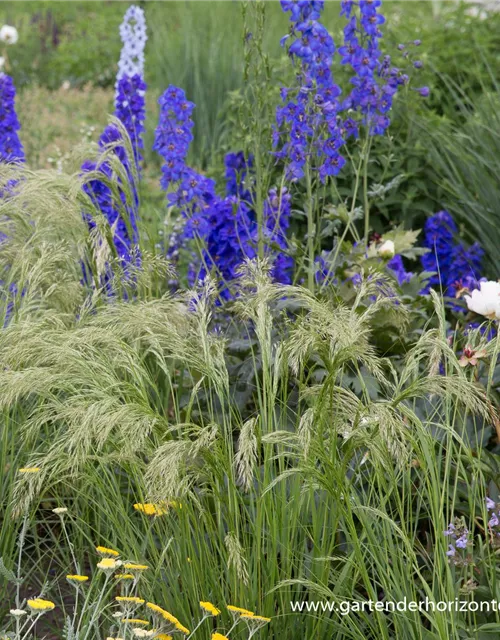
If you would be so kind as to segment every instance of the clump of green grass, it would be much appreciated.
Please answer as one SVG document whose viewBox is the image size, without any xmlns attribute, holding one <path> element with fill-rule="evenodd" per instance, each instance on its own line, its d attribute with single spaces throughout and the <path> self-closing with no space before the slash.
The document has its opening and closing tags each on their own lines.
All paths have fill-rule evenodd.
<svg viewBox="0 0 500 640">
<path fill-rule="evenodd" d="M 3 201 L 2 219 L 15 244 L 1 259 L 12 280 L 23 284 L 13 319 L 0 334 L 0 408 L 5 419 L 1 455 L 11 463 L 9 488 L 4 490 L 4 516 L 29 516 L 35 524 L 25 532 L 29 544 L 40 527 L 46 531 L 40 564 L 27 574 L 32 582 L 42 569 L 65 577 L 74 560 L 92 574 L 93 564 L 86 551 L 91 544 L 109 546 L 151 568 L 141 585 L 141 597 L 174 611 L 182 621 L 196 618 L 200 600 L 219 605 L 223 629 L 232 625 L 225 604 L 240 606 L 272 618 L 260 637 L 347 638 L 439 637 L 460 638 L 463 629 L 473 630 L 495 619 L 474 614 L 361 612 L 344 617 L 334 612 L 293 613 L 293 601 L 447 600 L 460 596 L 468 580 L 474 580 L 473 597 L 486 599 L 495 589 L 494 549 L 488 543 L 484 500 L 490 471 L 481 454 L 480 430 L 497 418 L 487 393 L 463 370 L 448 343 L 444 321 L 426 329 L 397 368 L 377 352 L 372 343 L 372 322 L 379 311 L 399 313 L 403 330 L 409 313 L 397 297 L 386 297 L 380 277 L 366 278 L 349 306 L 325 291 L 321 297 L 299 286 L 273 285 L 265 262 L 247 263 L 242 270 L 237 301 L 228 311 L 230 321 L 225 331 L 214 330 L 216 291 L 211 279 L 200 289 L 177 294 L 159 293 L 156 282 L 160 265 L 145 260 L 137 293 L 124 301 L 109 299 L 105 291 L 95 290 L 90 302 L 82 293 L 78 260 L 93 254 L 86 242 L 80 177 L 25 170 L 16 195 Z M 473 565 L 458 568 L 446 558 L 447 541 L 442 533 L 456 512 L 464 514 L 473 533 L 475 563 L 480 572 L 480 591 Z M 232 381 L 230 335 L 237 325 L 250 370 L 251 404 L 240 405 Z M 71 545 L 47 517 L 47 508 L 63 506 L 75 515 L 66 523 Z M 150 520 L 132 508 L 135 503 L 176 502 L 178 507 Z M 13 571 L 16 554 L 12 524 L 3 528 L 1 546 L 6 568 Z M 377 381 L 379 392 L 375 398 L 366 385 L 366 371 Z M 485 347 L 493 367 L 498 355 L 497 341 Z M 17 474 L 18 466 L 40 468 L 36 474 Z M 196 637 L 209 638 L 209 626 L 198 629 Z M 437 321 L 443 316 L 440 299 L 435 298 Z M 349 382 L 354 377 L 361 391 L 355 394 Z"/>
</svg>

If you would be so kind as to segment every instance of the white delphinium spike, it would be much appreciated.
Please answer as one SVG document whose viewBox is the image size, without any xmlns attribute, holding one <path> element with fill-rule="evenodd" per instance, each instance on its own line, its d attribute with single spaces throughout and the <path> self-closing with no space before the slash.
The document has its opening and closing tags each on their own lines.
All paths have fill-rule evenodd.
<svg viewBox="0 0 500 640">
<path fill-rule="evenodd" d="M 122 23 L 120 27 L 120 36 L 123 44 L 118 67 L 116 89 L 120 79 L 125 75 L 131 77 L 137 74 L 143 77 L 144 73 L 144 50 L 147 39 L 145 15 L 142 9 L 132 4 L 126 12 Z"/>
</svg>

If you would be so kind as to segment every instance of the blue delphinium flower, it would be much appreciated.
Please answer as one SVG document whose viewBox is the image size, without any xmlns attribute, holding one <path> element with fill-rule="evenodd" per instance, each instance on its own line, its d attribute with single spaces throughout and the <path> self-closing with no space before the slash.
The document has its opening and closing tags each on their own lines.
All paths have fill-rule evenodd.
<svg viewBox="0 0 500 640">
<path fill-rule="evenodd" d="M 318 160 L 318 169 L 321 180 L 325 181 L 328 176 L 337 175 L 345 164 L 345 159 L 339 151 L 350 131 L 342 127 L 338 113 L 340 106 L 338 99 L 341 93 L 340 87 L 334 82 L 331 70 L 333 58 L 336 48 L 332 37 L 318 19 L 324 6 L 323 2 L 290 1 L 282 0 L 281 4 L 284 11 L 290 13 L 292 42 L 289 47 L 288 52 L 292 59 L 300 64 L 299 79 L 299 86 L 295 91 L 285 88 L 281 90 L 282 105 L 277 109 L 273 143 L 277 150 L 275 156 L 285 160 L 287 176 L 292 181 L 303 177 L 308 159 L 314 155 Z"/>
<path fill-rule="evenodd" d="M 163 158 L 161 186 L 164 190 L 169 192 L 167 197 L 170 204 L 178 207 L 191 222 L 191 227 L 197 227 L 204 224 L 200 217 L 204 209 L 215 197 L 215 185 L 214 181 L 205 177 L 188 166 L 186 162 L 189 146 L 193 138 L 192 131 L 194 124 L 191 118 L 194 104 L 188 101 L 183 90 L 171 84 L 159 99 L 160 111 L 159 125 L 156 130 L 153 150 L 157 151 Z"/>
<path fill-rule="evenodd" d="M 446 282 L 449 276 L 455 242 L 455 236 L 457 232 L 457 228 L 450 214 L 446 211 L 441 211 L 427 219 L 424 228 L 424 239 L 423 246 L 431 250 L 422 256 L 421 262 L 425 271 L 432 272 L 436 274 L 429 278 L 429 285 L 434 286 L 438 285 L 442 282 Z"/>
<path fill-rule="evenodd" d="M 350 94 L 342 103 L 342 109 L 362 113 L 364 123 L 369 127 L 371 135 L 382 135 L 390 124 L 388 114 L 392 107 L 394 97 L 399 87 L 408 83 L 408 76 L 392 65 L 390 56 L 382 54 L 379 45 L 382 34 L 380 27 L 386 20 L 379 10 L 382 4 L 381 0 L 360 0 L 356 2 L 349 0 L 341 0 L 341 12 L 349 21 L 344 30 L 344 45 L 338 49 L 342 60 L 342 64 L 351 66 L 355 74 L 351 81 L 353 88 Z"/>
<path fill-rule="evenodd" d="M 294 261 L 292 257 L 287 254 L 288 245 L 287 236 L 287 232 L 290 224 L 291 208 L 291 197 L 286 187 L 280 192 L 274 188 L 270 190 L 264 206 L 264 223 L 266 232 L 265 236 L 267 240 L 265 250 L 272 263 L 272 267 L 271 274 L 275 281 L 284 284 L 290 284 L 292 280 L 292 274 Z M 257 228 L 254 235 L 258 234 Z"/>
<path fill-rule="evenodd" d="M 189 268 L 189 278 L 191 282 L 215 269 L 225 285 L 220 292 L 223 297 L 228 298 L 232 295 L 227 284 L 236 277 L 238 268 L 245 259 L 255 257 L 258 232 L 252 207 L 253 197 L 252 159 L 247 160 L 241 152 L 226 156 L 227 197 L 221 198 L 216 194 L 214 181 L 198 173 L 187 164 L 189 146 L 193 138 L 192 131 L 193 126 L 192 113 L 195 105 L 186 99 L 184 91 L 171 85 L 160 98 L 160 117 L 153 148 L 163 156 L 161 187 L 167 192 L 168 203 L 180 210 L 183 221 L 182 229 L 176 229 L 175 241 L 167 251 L 167 257 L 174 258 L 179 255 L 181 249 L 186 249 L 193 238 L 202 242 L 201 263 L 196 264 L 194 257 Z M 290 216 L 290 197 L 285 189 L 280 195 L 275 191 L 271 191 L 264 207 L 264 233 L 267 253 L 274 262 L 275 276 L 282 281 L 289 281 L 290 260 L 279 250 L 285 248 L 285 236 Z"/>
<path fill-rule="evenodd" d="M 115 103 L 115 114 L 123 124 L 130 138 L 137 167 L 139 167 L 142 157 L 141 151 L 144 146 L 143 139 L 145 115 L 145 94 L 147 86 L 140 75 L 136 74 L 131 77 L 123 75 L 118 82 Z"/>
<path fill-rule="evenodd" d="M 422 293 L 427 293 L 430 287 L 436 286 L 442 288 L 448 297 L 459 296 L 462 290 L 477 288 L 481 272 L 484 252 L 477 242 L 468 249 L 457 239 L 458 229 L 450 214 L 446 211 L 442 211 L 427 219 L 424 228 L 424 246 L 430 250 L 420 258 L 425 271 L 435 273 L 429 278 L 428 285 Z M 455 310 L 461 310 L 461 307 L 454 305 Z"/>
<path fill-rule="evenodd" d="M 406 271 L 403 263 L 402 256 L 396 255 L 386 264 L 387 268 L 394 272 L 399 285 L 401 285 L 410 281 L 414 273 Z"/>
<path fill-rule="evenodd" d="M 4 73 L 0 73 L 0 161 L 8 163 L 24 162 L 25 159 L 23 146 L 20 140 L 18 133 L 21 127 L 15 109 L 15 100 L 16 90 L 12 78 L 8 75 Z"/>
<path fill-rule="evenodd" d="M 118 255 L 123 266 L 138 259 L 137 245 L 138 241 L 137 216 L 138 200 L 137 195 L 133 182 L 133 176 L 125 149 L 120 143 L 122 139 L 120 131 L 113 125 L 108 125 L 104 130 L 99 140 L 99 148 L 103 151 L 111 148 L 113 153 L 123 165 L 127 180 L 132 187 L 132 203 L 127 197 L 126 188 L 121 178 L 113 175 L 113 168 L 109 161 L 102 162 L 98 166 L 95 162 L 87 161 L 82 165 L 83 174 L 96 170 L 102 175 L 102 179 L 93 179 L 84 184 L 84 191 L 90 196 L 95 207 L 99 209 L 106 218 L 113 231 L 113 241 Z M 106 182 L 114 181 L 120 201 L 116 202 L 116 196 Z M 95 227 L 95 222 L 90 218 L 86 218 L 91 229 Z"/>
<path fill-rule="evenodd" d="M 248 160 L 242 151 L 235 153 L 229 153 L 224 157 L 226 185 L 226 194 L 229 196 L 236 196 L 247 203 L 251 203 L 251 189 L 252 183 L 247 184 L 247 177 L 253 166 L 253 157 L 249 155 Z"/>
<path fill-rule="evenodd" d="M 482 269 L 482 263 L 484 255 L 484 251 L 477 242 L 467 249 L 460 243 L 456 245 L 453 251 L 449 274 L 446 283 L 448 287 L 447 295 L 454 296 L 461 289 L 468 289 L 469 291 L 479 287 L 478 279 Z"/>
</svg>

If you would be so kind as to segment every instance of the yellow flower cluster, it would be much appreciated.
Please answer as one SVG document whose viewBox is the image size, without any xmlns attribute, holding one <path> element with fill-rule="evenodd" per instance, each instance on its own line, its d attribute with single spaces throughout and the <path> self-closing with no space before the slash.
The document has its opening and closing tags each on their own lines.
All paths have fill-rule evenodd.
<svg viewBox="0 0 500 640">
<path fill-rule="evenodd" d="M 149 566 L 145 565 L 138 564 L 132 563 L 124 563 L 123 568 L 129 570 L 127 571 L 136 572 L 140 572 L 145 571 L 149 569 Z"/>
<path fill-rule="evenodd" d="M 55 603 L 51 602 L 51 601 L 40 598 L 33 599 L 27 600 L 27 605 L 31 611 L 38 613 L 44 613 L 53 610 L 55 607 Z"/>
<path fill-rule="evenodd" d="M 21 468 L 18 470 L 20 474 L 35 474 L 40 472 L 42 470 L 38 467 L 28 467 L 24 468 Z"/>
<path fill-rule="evenodd" d="M 144 603 L 146 601 L 143 599 L 138 597 L 132 596 L 118 596 L 114 599 L 118 602 L 123 603 L 127 603 L 139 605 Z"/>
<path fill-rule="evenodd" d="M 189 635 L 190 631 L 186 627 L 180 623 L 178 619 L 170 613 L 154 603 L 149 602 L 145 605 L 155 614 L 162 619 L 166 621 L 172 625 L 176 630 L 185 635 Z"/>
<path fill-rule="evenodd" d="M 84 583 L 88 581 L 89 577 L 84 575 L 80 575 L 74 574 L 76 575 L 67 575 L 66 578 L 68 581 L 78 583 Z"/>
<path fill-rule="evenodd" d="M 140 512 L 148 516 L 152 516 L 157 517 L 165 515 L 168 511 L 168 507 L 157 504 L 151 503 L 137 503 L 133 505 L 135 510 Z"/>
<path fill-rule="evenodd" d="M 106 557 L 111 557 L 116 558 L 120 556 L 119 552 L 113 549 L 107 548 L 103 546 L 98 546 L 97 545 L 96 550 L 101 556 Z"/>
<path fill-rule="evenodd" d="M 112 558 L 104 558 L 99 562 L 97 563 L 97 567 L 102 570 L 106 572 L 111 572 L 121 566 L 121 562 Z"/>
<path fill-rule="evenodd" d="M 215 607 L 214 605 L 209 602 L 203 601 L 200 602 L 200 607 L 201 607 L 203 611 L 214 617 L 220 614 L 220 610 Z"/>
</svg>

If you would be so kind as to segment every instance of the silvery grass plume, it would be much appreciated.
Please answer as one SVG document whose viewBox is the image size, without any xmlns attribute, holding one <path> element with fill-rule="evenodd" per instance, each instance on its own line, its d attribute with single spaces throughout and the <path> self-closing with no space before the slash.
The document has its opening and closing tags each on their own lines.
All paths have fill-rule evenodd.
<svg viewBox="0 0 500 640">
<path fill-rule="evenodd" d="M 384 288 L 367 276 L 352 307 L 314 296 L 305 288 L 272 284 L 265 262 L 246 264 L 235 310 L 265 348 L 272 347 L 255 376 L 260 415 L 245 420 L 230 396 L 226 337 L 212 328 L 212 315 L 216 309 L 214 284 L 208 279 L 196 290 L 180 294 L 118 300 L 95 306 L 71 321 L 66 308 L 54 307 L 39 315 L 21 316 L 0 334 L 0 409 L 11 410 L 22 407 L 23 417 L 18 426 L 25 450 L 34 452 L 29 462 L 42 472 L 20 478 L 15 490 L 17 512 L 25 511 L 35 496 L 64 479 L 84 479 L 92 466 L 133 464 L 144 477 L 145 489 L 154 499 L 187 496 L 197 505 L 205 493 L 217 495 L 228 483 L 232 491 L 252 491 L 263 483 L 276 483 L 261 455 L 287 460 L 285 478 L 313 462 L 319 451 L 339 451 L 353 465 L 358 456 L 368 454 L 375 463 L 406 463 L 411 452 L 414 428 L 425 423 L 415 406 L 419 401 L 432 417 L 449 403 L 486 421 L 493 417 L 485 392 L 469 381 L 458 365 L 456 375 L 445 376 L 429 373 L 429 347 L 438 344 L 451 363 L 456 356 L 445 347 L 446 338 L 428 331 L 410 352 L 399 375 L 386 359 L 379 357 L 371 341 L 371 323 L 376 310 L 394 308 L 404 316 L 406 312 L 399 300 L 384 295 Z M 365 389 L 358 395 L 342 382 L 346 372 L 359 374 L 361 364 L 376 379 L 381 391 L 375 400 Z M 299 403 L 295 403 L 296 429 L 285 423 L 279 404 L 287 405 L 298 392 Z M 299 311 L 283 315 L 275 311 L 279 303 Z M 322 370 L 321 382 L 313 382 L 313 372 Z M 182 401 L 178 385 L 190 395 Z M 76 268 L 68 263 L 72 278 Z"/>
</svg>

